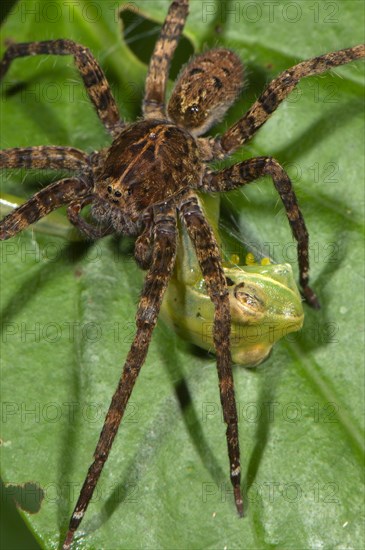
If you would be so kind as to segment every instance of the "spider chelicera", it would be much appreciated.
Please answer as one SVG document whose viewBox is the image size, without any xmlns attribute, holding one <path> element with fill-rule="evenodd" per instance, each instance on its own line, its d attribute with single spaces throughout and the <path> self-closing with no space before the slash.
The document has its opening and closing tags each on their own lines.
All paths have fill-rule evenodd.
<svg viewBox="0 0 365 550">
<path fill-rule="evenodd" d="M 300 280 L 303 296 L 312 307 L 319 308 L 319 301 L 309 285 L 308 234 L 290 179 L 280 164 L 272 157 L 252 158 L 219 171 L 211 170 L 209 162 L 227 157 L 248 141 L 265 122 L 303 77 L 320 74 L 332 68 L 365 57 L 365 47 L 361 45 L 320 56 L 301 63 L 285 71 L 272 81 L 246 114 L 219 138 L 200 137 L 219 121 L 238 96 L 243 86 L 243 65 L 233 51 L 221 48 L 212 49 L 193 58 L 181 72 L 166 107 L 165 98 L 169 67 L 188 14 L 188 0 L 175 0 L 171 4 L 149 65 L 143 104 L 143 120 L 130 124 L 122 121 L 108 83 L 99 65 L 88 49 L 70 40 L 63 39 L 9 45 L 1 62 L 0 77 L 4 76 L 14 59 L 31 55 L 73 55 L 89 97 L 101 121 L 114 140 L 110 147 L 90 155 L 71 147 L 48 146 L 6 149 L 0 152 L 0 168 L 30 168 L 65 169 L 75 174 L 48 185 L 0 222 L 0 240 L 8 239 L 60 206 L 67 205 L 68 219 L 89 238 L 96 239 L 112 233 L 136 236 L 135 257 L 138 264 L 147 271 L 136 317 L 137 330 L 118 385 L 111 402 L 94 456 L 71 519 L 63 548 L 70 548 L 75 533 L 84 515 L 114 440 L 138 375 L 146 356 L 163 297 L 174 267 L 177 244 L 177 217 L 181 219 L 193 244 L 209 295 L 215 307 L 214 333 L 220 396 L 225 421 L 231 481 L 238 515 L 243 516 L 243 503 L 240 485 L 240 459 L 237 418 L 230 354 L 230 310 L 227 289 L 219 248 L 213 233 L 201 210 L 196 191 L 205 193 L 230 191 L 266 175 L 271 177 L 284 206 L 288 220 L 297 243 Z M 89 224 L 79 213 L 88 204 L 98 225 Z"/>
</svg>

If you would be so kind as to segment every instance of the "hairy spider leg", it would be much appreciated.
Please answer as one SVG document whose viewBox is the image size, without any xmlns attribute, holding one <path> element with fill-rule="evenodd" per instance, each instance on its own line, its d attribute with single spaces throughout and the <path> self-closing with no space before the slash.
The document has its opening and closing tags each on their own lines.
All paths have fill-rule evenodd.
<svg viewBox="0 0 365 550">
<path fill-rule="evenodd" d="M 319 301 L 313 290 L 308 286 L 309 278 L 309 238 L 304 219 L 300 210 L 291 180 L 285 171 L 277 161 L 270 157 L 258 157 L 249 159 L 220 171 L 207 174 L 203 180 L 201 189 L 207 192 L 224 192 L 232 190 L 252 182 L 263 176 L 270 176 L 281 199 L 294 237 L 298 244 L 297 248 L 299 269 L 299 276 L 303 294 L 308 304 L 317 309 L 321 308 Z"/>
<path fill-rule="evenodd" d="M 340 50 L 322 55 L 302 62 L 286 70 L 270 83 L 266 89 L 255 102 L 245 115 L 221 136 L 217 138 L 214 146 L 217 154 L 230 154 L 247 141 L 254 136 L 257 131 L 268 119 L 281 103 L 292 91 L 302 78 L 319 74 L 329 71 L 330 69 L 365 57 L 365 45 L 363 44 L 354 47 Z"/>
<path fill-rule="evenodd" d="M 89 156 L 83 151 L 72 147 L 58 146 L 34 146 L 32 147 L 19 147 L 0 150 L 0 168 L 11 169 L 15 168 L 67 170 L 76 171 L 89 168 Z"/>
<path fill-rule="evenodd" d="M 179 208 L 190 238 L 193 244 L 206 285 L 208 293 L 215 307 L 213 331 L 213 336 L 217 359 L 217 368 L 219 383 L 220 397 L 224 420 L 227 425 L 226 435 L 230 467 L 230 478 L 233 486 L 235 503 L 239 516 L 243 517 L 243 502 L 240 485 L 241 474 L 237 411 L 235 398 L 230 347 L 231 315 L 227 286 L 218 245 L 212 230 L 199 206 L 196 195 L 192 192 L 188 192 Z"/>
<path fill-rule="evenodd" d="M 120 118 L 119 111 L 108 82 L 100 66 L 88 48 L 67 39 L 59 39 L 37 42 L 21 43 L 11 44 L 5 52 L 4 56 L 0 64 L 0 81 L 8 70 L 11 63 L 15 58 L 38 55 L 73 55 L 76 65 L 83 80 L 85 87 L 90 99 L 94 106 L 98 116 L 106 129 L 113 137 L 116 136 L 124 125 Z"/>
<path fill-rule="evenodd" d="M 171 60 L 183 30 L 188 14 L 189 7 L 188 0 L 176 0 L 171 3 L 151 58 L 148 70 L 145 87 L 145 94 L 143 102 L 143 114 L 146 119 L 154 118 L 159 119 L 166 119 L 165 106 L 165 100 L 166 88 Z"/>
<path fill-rule="evenodd" d="M 75 532 L 85 513 L 117 432 L 138 375 L 146 357 L 153 330 L 156 324 L 163 296 L 172 273 L 176 256 L 177 232 L 175 205 L 173 201 L 169 201 L 160 205 L 153 206 L 154 222 L 154 240 L 151 266 L 147 272 L 136 316 L 137 330 L 125 363 L 122 372 L 117 388 L 113 396 L 94 454 L 94 460 L 89 469 L 69 524 L 69 528 L 63 544 L 63 550 L 69 549 Z"/>
<path fill-rule="evenodd" d="M 0 223 L 0 240 L 5 240 L 10 238 L 26 228 L 54 210 L 75 200 L 75 195 L 81 196 L 89 191 L 89 184 L 79 178 L 64 178 L 51 184 L 37 193 L 26 202 L 5 217 Z"/>
<path fill-rule="evenodd" d="M 9 238 L 57 208 L 64 205 L 68 205 L 67 214 L 69 221 L 91 239 L 99 238 L 111 232 L 111 228 L 106 229 L 93 226 L 85 221 L 80 215 L 80 211 L 84 206 L 93 202 L 92 190 L 93 186 L 93 171 L 97 166 L 103 153 L 93 153 L 89 156 L 81 150 L 72 147 L 50 146 L 37 146 L 24 148 L 15 148 L 0 150 L 0 168 L 48 169 L 77 171 L 82 175 L 71 179 L 76 182 L 72 191 L 69 180 L 62 180 L 49 185 L 43 189 L 29 200 L 9 214 L 0 223 L 0 231 L 1 240 Z M 65 197 L 61 197 L 64 191 Z"/>
</svg>

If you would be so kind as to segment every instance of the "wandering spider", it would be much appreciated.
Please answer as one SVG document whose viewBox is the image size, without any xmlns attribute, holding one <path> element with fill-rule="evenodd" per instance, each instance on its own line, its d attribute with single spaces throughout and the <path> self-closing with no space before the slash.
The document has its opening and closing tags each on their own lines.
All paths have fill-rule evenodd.
<svg viewBox="0 0 365 550">
<path fill-rule="evenodd" d="M 94 488 L 146 353 L 165 288 L 174 264 L 177 210 L 185 224 L 195 247 L 208 290 L 216 308 L 215 336 L 221 397 L 226 423 L 231 476 L 238 513 L 243 514 L 241 494 L 237 423 L 229 351 L 230 318 L 225 282 L 220 265 L 219 251 L 209 227 L 205 222 L 193 190 L 205 192 L 229 190 L 254 180 L 265 174 L 272 177 L 285 207 L 293 233 L 298 241 L 300 280 L 304 296 L 311 305 L 319 307 L 317 298 L 308 285 L 307 233 L 289 179 L 276 161 L 266 156 L 246 161 L 219 172 L 205 171 L 204 164 L 212 160 L 226 157 L 250 138 L 294 87 L 301 77 L 322 73 L 332 67 L 364 57 L 364 46 L 359 46 L 303 62 L 279 76 L 266 90 L 246 115 L 219 139 L 198 137 L 224 115 L 241 90 L 241 65 L 236 55 L 227 50 L 216 49 L 195 58 L 182 73 L 169 102 L 167 120 L 164 108 L 165 89 L 169 63 L 187 15 L 187 0 L 172 3 L 150 64 L 144 101 L 144 120 L 133 125 L 125 125 L 120 120 L 116 106 L 105 78 L 91 54 L 70 41 L 58 40 L 24 46 L 15 44 L 9 47 L 2 62 L 2 76 L 13 58 L 33 54 L 73 54 L 90 97 L 102 122 L 114 139 L 111 148 L 91 155 L 67 147 L 51 147 L 2 150 L 1 165 L 4 169 L 18 167 L 64 169 L 76 171 L 76 176 L 51 184 L 1 222 L 1 239 L 9 238 L 58 206 L 67 205 L 69 220 L 91 238 L 98 238 L 110 232 L 124 233 L 138 236 L 135 253 L 138 264 L 148 270 L 137 316 L 138 332 L 125 366 L 122 380 L 113 399 L 98 448 L 99 453 L 89 476 Z M 64 546 L 69 548 L 74 533 L 82 518 L 91 495 L 83 491 L 74 512 Z M 102 227 L 89 225 L 80 215 L 80 210 L 91 203 L 93 214 Z M 206 91 L 205 97 L 193 98 L 196 84 L 198 94 Z M 206 69 L 214 61 L 214 74 Z M 155 186 L 162 181 L 164 189 Z M 95 73 L 89 76 L 91 65 Z M 117 186 L 117 179 L 125 177 Z"/>
</svg>

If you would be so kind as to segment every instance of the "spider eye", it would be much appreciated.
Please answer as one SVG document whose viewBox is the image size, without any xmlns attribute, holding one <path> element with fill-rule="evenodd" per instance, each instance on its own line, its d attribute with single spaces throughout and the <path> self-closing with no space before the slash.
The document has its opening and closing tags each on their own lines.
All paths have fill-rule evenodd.
<svg viewBox="0 0 365 550">
<path fill-rule="evenodd" d="M 109 185 L 107 188 L 107 191 L 110 193 L 112 193 L 112 186 Z"/>
<path fill-rule="evenodd" d="M 198 113 L 199 111 L 199 106 L 196 104 L 194 104 L 189 107 L 189 112 L 192 114 Z"/>
<path fill-rule="evenodd" d="M 121 191 L 117 190 L 118 191 L 115 191 L 114 195 L 117 197 L 121 197 L 122 195 Z"/>
</svg>

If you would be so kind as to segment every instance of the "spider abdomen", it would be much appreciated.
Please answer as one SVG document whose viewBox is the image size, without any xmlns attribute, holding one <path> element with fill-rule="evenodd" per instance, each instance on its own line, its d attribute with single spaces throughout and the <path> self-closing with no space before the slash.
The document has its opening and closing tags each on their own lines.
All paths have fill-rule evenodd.
<svg viewBox="0 0 365 550">
<path fill-rule="evenodd" d="M 169 122 L 161 120 L 144 120 L 133 124 L 122 130 L 110 147 L 101 176 L 95 187 L 96 203 L 92 213 L 102 222 L 109 221 L 119 233 L 138 234 L 141 216 L 148 207 L 165 200 L 187 187 L 196 187 L 202 179 L 204 169 L 195 139 L 185 130 Z"/>
<path fill-rule="evenodd" d="M 217 48 L 196 56 L 186 66 L 181 72 L 175 86 L 168 105 L 169 118 L 178 124 L 187 129 L 195 136 L 202 135 L 214 124 L 220 121 L 227 110 L 237 98 L 243 86 L 243 65 L 234 52 L 223 48 Z"/>
</svg>

